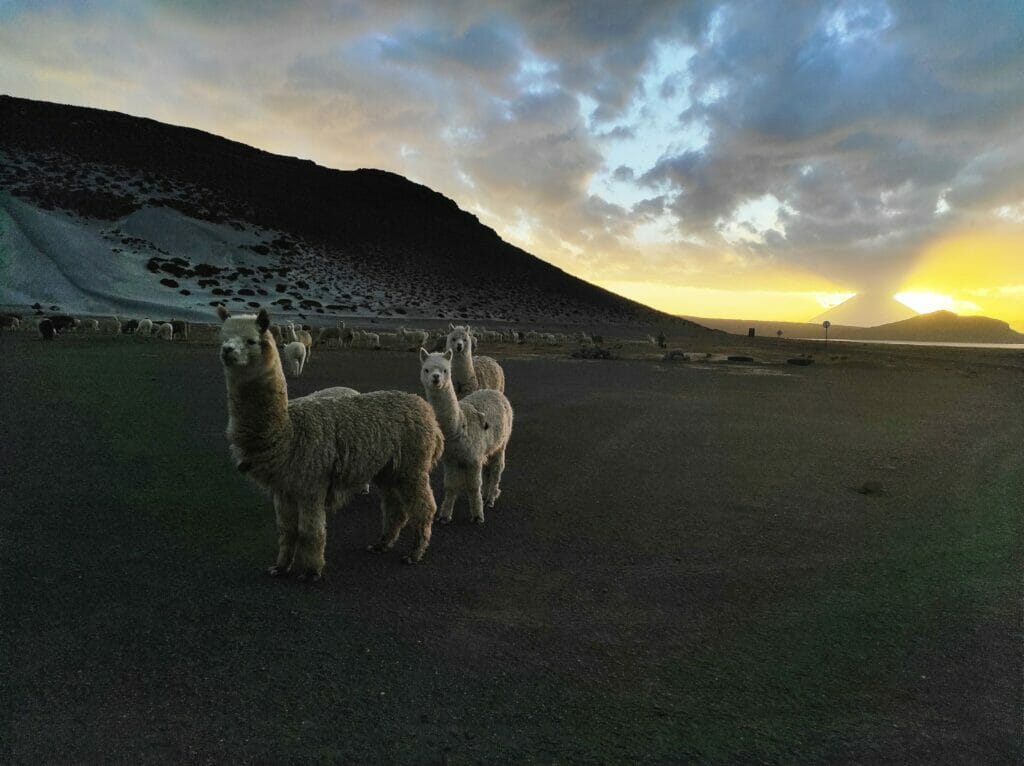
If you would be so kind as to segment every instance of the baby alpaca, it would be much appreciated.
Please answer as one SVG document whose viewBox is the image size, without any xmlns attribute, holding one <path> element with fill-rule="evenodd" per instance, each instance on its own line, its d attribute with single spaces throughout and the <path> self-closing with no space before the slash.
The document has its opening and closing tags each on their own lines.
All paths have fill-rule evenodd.
<svg viewBox="0 0 1024 766">
<path fill-rule="evenodd" d="M 511 406 L 504 394 L 492 389 L 481 389 L 458 401 L 452 381 L 452 352 L 430 353 L 420 348 L 421 379 L 427 399 L 433 408 L 445 437 L 445 446 L 443 458 L 445 495 L 437 519 L 444 524 L 451 521 L 455 502 L 460 493 L 468 493 L 473 522 L 484 523 L 483 502 L 492 508 L 500 493 L 500 480 L 505 464 L 505 451 L 512 431 L 513 413 Z"/>
<path fill-rule="evenodd" d="M 444 452 L 443 436 L 430 406 L 416 395 L 395 391 L 345 395 L 329 391 L 289 401 L 280 358 L 269 329 L 270 318 L 264 309 L 256 315 L 231 316 L 222 305 L 217 311 L 222 321 L 220 354 L 226 379 L 229 417 L 227 435 L 237 468 L 273 495 L 278 531 L 278 556 L 269 574 L 294 573 L 304 580 L 319 580 L 323 574 L 326 537 L 326 511 L 343 508 L 350 496 L 372 481 L 380 488 L 383 532 L 373 551 L 390 550 L 405 525 L 411 521 L 416 534 L 413 549 L 404 560 L 413 564 L 421 559 L 429 542 L 436 506 L 430 489 L 429 473 Z"/>
<path fill-rule="evenodd" d="M 492 389 L 500 392 L 504 391 L 505 380 L 503 370 L 494 359 L 484 356 L 474 358 L 473 354 L 475 339 L 469 327 L 450 325 L 450 331 L 446 340 L 446 349 L 452 352 L 452 374 L 454 388 L 457 396 L 461 397 L 481 389 Z"/>
</svg>

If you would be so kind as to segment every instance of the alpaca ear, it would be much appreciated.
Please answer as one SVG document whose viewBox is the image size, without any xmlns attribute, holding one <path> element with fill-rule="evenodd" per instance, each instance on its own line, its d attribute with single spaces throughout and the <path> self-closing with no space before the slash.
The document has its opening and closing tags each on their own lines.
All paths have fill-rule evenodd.
<svg viewBox="0 0 1024 766">
<path fill-rule="evenodd" d="M 455 328 L 454 324 L 450 322 L 449 324 L 449 328 L 450 330 L 454 330 Z"/>
<path fill-rule="evenodd" d="M 217 305 L 217 314 L 219 318 L 223 321 L 230 317 L 230 312 L 222 305 Z"/>
<path fill-rule="evenodd" d="M 451 349 L 448 349 L 443 352 L 443 356 L 446 361 L 451 361 L 452 357 L 453 357 L 453 353 Z"/>
<path fill-rule="evenodd" d="M 261 332 L 266 332 L 270 324 L 270 318 L 265 308 L 261 308 L 256 317 L 257 325 Z"/>
<path fill-rule="evenodd" d="M 422 346 L 419 350 L 420 361 L 423 362 L 428 358 L 428 353 Z"/>
</svg>

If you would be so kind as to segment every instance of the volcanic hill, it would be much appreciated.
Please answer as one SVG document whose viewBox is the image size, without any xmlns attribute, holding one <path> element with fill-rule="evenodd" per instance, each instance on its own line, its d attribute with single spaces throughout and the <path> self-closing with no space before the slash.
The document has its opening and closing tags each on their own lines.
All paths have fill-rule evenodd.
<svg viewBox="0 0 1024 766">
<path fill-rule="evenodd" d="M 209 305 L 220 302 L 235 308 L 265 305 L 281 315 L 431 318 L 574 324 L 617 323 L 658 323 L 704 330 L 582 281 L 508 243 L 449 198 L 395 174 L 379 170 L 333 170 L 299 159 L 275 155 L 207 133 L 108 111 L 0 96 L 0 305 L 56 304 L 65 310 L 93 313 L 172 313 L 183 318 L 209 317 Z"/>
</svg>

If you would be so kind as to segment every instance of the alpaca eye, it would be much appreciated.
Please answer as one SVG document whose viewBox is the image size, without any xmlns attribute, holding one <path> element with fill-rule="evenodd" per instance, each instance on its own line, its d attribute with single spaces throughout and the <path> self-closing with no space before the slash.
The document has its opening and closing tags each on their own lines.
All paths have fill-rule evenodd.
<svg viewBox="0 0 1024 766">
<path fill-rule="evenodd" d="M 251 339 L 246 342 L 250 345 L 256 345 L 257 341 Z"/>
</svg>

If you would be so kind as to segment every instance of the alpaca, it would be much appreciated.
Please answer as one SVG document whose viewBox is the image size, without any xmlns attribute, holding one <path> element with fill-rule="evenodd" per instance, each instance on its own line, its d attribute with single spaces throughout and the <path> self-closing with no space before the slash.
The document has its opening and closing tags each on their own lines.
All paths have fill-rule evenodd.
<svg viewBox="0 0 1024 766">
<path fill-rule="evenodd" d="M 154 326 L 152 320 L 148 318 L 140 320 L 135 330 L 135 334 L 138 335 L 148 336 L 152 334 Z"/>
<path fill-rule="evenodd" d="M 354 332 L 352 343 L 354 347 L 373 349 L 380 349 L 380 336 L 376 333 L 371 333 L 366 331 L 358 330 Z"/>
<path fill-rule="evenodd" d="M 173 329 L 174 337 L 182 339 L 187 343 L 189 341 L 190 329 L 190 323 L 185 320 L 171 320 L 171 324 Z"/>
<path fill-rule="evenodd" d="M 311 334 L 302 328 L 296 329 L 294 322 L 288 322 L 288 329 L 291 342 L 300 342 L 305 346 L 306 350 L 305 358 L 307 362 L 311 361 L 311 353 L 313 341 Z"/>
<path fill-rule="evenodd" d="M 418 563 L 428 546 L 436 507 L 429 483 L 429 474 L 444 452 L 444 438 L 430 406 L 418 396 L 394 390 L 344 396 L 325 393 L 289 400 L 278 351 L 268 332 L 270 318 L 263 308 L 256 314 L 233 316 L 221 305 L 221 357 L 226 379 L 229 417 L 227 435 L 237 468 L 272 494 L 278 528 L 278 557 L 268 573 L 275 576 L 291 572 L 303 580 L 318 581 L 323 575 L 326 534 L 326 511 L 343 508 L 351 494 L 373 481 L 380 489 L 384 533 L 369 549 L 377 552 L 391 549 L 406 523 L 412 520 L 416 536 L 412 550 L 403 560 L 408 563 Z"/>
<path fill-rule="evenodd" d="M 505 464 L 505 451 L 512 431 L 513 413 L 511 406 L 504 394 L 492 389 L 481 389 L 458 401 L 452 381 L 452 352 L 430 353 L 420 348 L 421 380 L 428 401 L 433 408 L 445 437 L 445 446 L 443 458 L 445 496 L 438 514 L 439 523 L 451 522 L 455 502 L 460 493 L 469 494 L 472 518 L 475 523 L 484 523 L 483 502 L 492 508 L 500 493 L 500 480 Z"/>
<path fill-rule="evenodd" d="M 80 326 L 81 320 L 75 317 L 68 315 L 51 315 L 49 318 L 55 332 L 59 334 L 68 331 L 74 331 Z"/>
<path fill-rule="evenodd" d="M 403 343 L 415 348 L 425 347 L 429 336 L 427 332 L 423 330 L 406 330 L 403 325 L 398 331 L 398 336 Z"/>
<path fill-rule="evenodd" d="M 352 345 L 354 338 L 354 331 L 346 326 L 346 323 L 343 321 L 339 323 L 341 344 L 343 348 L 347 347 Z"/>
<path fill-rule="evenodd" d="M 156 329 L 157 337 L 163 340 L 173 341 L 174 337 L 174 329 L 172 323 L 166 322 L 159 325 Z"/>
<path fill-rule="evenodd" d="M 327 346 L 330 341 L 338 341 L 340 346 L 340 327 L 323 327 L 318 334 L 316 341 L 316 345 L 322 345 Z"/>
<path fill-rule="evenodd" d="M 38 330 L 41 336 L 45 340 L 53 340 L 57 333 L 52 321 L 44 318 L 38 322 Z"/>
<path fill-rule="evenodd" d="M 464 396 L 481 389 L 493 389 L 500 392 L 504 391 L 505 382 L 504 373 L 498 362 L 489 357 L 481 356 L 473 359 L 473 337 L 469 327 L 450 325 L 450 331 L 446 339 L 446 349 L 453 352 L 452 367 L 453 382 L 457 396 Z"/>
<path fill-rule="evenodd" d="M 272 324 L 270 328 L 270 332 L 275 342 L 279 347 L 284 345 L 284 340 L 280 326 L 276 324 Z"/>
<path fill-rule="evenodd" d="M 94 319 L 83 319 L 78 329 L 83 332 L 98 333 L 100 328 L 98 320 Z"/>
<path fill-rule="evenodd" d="M 21 326 L 21 322 L 20 318 L 12 315 L 0 315 L 0 328 L 9 330 L 12 332 L 19 330 Z"/>
<path fill-rule="evenodd" d="M 283 359 L 288 365 L 293 376 L 298 377 L 302 375 L 306 359 L 306 348 L 301 342 L 297 341 L 287 343 L 282 352 Z"/>
</svg>

